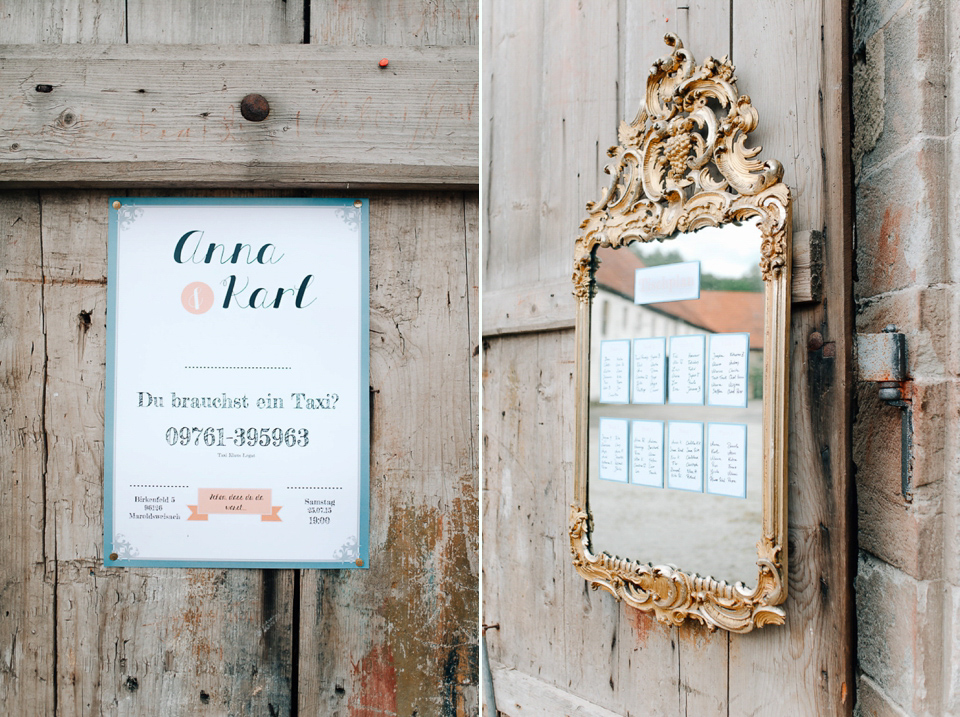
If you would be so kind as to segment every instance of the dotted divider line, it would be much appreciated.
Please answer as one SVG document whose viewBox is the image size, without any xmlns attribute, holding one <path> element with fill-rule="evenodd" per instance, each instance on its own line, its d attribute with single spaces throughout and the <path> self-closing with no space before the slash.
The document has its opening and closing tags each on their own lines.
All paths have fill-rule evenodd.
<svg viewBox="0 0 960 717">
<path fill-rule="evenodd" d="M 292 487 L 289 486 L 285 488 L 288 490 L 342 490 L 342 487 L 331 487 L 333 486 L 317 487 L 294 486 Z"/>
<path fill-rule="evenodd" d="M 138 484 L 136 485 L 131 485 L 130 488 L 189 488 L 192 486 L 184 485 L 154 485 Z"/>
<path fill-rule="evenodd" d="M 186 369 L 200 369 L 223 370 L 291 370 L 291 367 L 287 366 L 188 366 L 183 367 Z"/>
</svg>

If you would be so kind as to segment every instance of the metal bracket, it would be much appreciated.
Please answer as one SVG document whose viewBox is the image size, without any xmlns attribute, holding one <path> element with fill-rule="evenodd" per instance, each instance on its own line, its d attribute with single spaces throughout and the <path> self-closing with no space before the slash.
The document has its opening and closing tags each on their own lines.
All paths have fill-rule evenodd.
<svg viewBox="0 0 960 717">
<path fill-rule="evenodd" d="M 912 501 L 912 488 L 910 478 L 910 467 L 912 456 L 912 402 L 908 390 L 906 337 L 893 325 L 888 325 L 881 334 L 857 334 L 856 339 L 857 368 L 860 380 L 879 383 L 878 397 L 888 404 L 901 409 L 901 489 L 905 501 Z"/>
</svg>

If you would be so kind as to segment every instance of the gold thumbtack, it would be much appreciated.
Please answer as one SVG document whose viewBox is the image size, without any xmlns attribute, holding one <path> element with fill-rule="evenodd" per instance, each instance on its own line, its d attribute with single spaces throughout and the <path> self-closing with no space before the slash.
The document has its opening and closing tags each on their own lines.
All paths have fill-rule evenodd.
<svg viewBox="0 0 960 717">
<path fill-rule="evenodd" d="M 115 561 L 118 560 L 119 555 L 115 552 L 113 553 L 111 553 L 110 556 L 109 555 L 111 561 Z"/>
<path fill-rule="evenodd" d="M 358 558 L 355 562 L 355 563 L 357 566 L 358 567 L 363 567 L 364 563 L 363 559 Z"/>
<path fill-rule="evenodd" d="M 362 206 L 362 202 L 361 200 L 357 200 L 354 202 L 354 206 L 357 208 L 361 208 Z"/>
<path fill-rule="evenodd" d="M 114 209 L 118 210 L 120 209 L 122 205 L 120 201 L 114 201 L 112 205 Z"/>
</svg>

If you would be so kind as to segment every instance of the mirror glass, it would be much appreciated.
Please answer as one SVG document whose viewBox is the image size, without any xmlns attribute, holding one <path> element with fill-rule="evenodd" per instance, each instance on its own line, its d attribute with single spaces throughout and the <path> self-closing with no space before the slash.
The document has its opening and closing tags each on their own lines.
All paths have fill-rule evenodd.
<svg viewBox="0 0 960 717">
<path fill-rule="evenodd" d="M 590 311 L 588 509 L 591 517 L 590 550 L 653 565 L 671 565 L 687 573 L 753 586 L 757 579 L 757 543 L 762 539 L 764 290 L 760 269 L 761 231 L 755 221 L 702 229 L 657 241 L 594 249 L 597 261 Z"/>
</svg>

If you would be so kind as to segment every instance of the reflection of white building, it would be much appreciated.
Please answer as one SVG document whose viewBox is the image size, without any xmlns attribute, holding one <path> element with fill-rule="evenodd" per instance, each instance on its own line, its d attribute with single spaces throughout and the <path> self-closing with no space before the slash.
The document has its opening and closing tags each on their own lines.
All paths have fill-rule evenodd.
<svg viewBox="0 0 960 717">
<path fill-rule="evenodd" d="M 749 399 L 762 397 L 762 371 L 764 328 L 764 293 L 737 291 L 701 291 L 700 299 L 641 305 L 634 304 L 635 270 L 646 266 L 633 252 L 623 249 L 599 248 L 596 253 L 601 262 L 596 274 L 597 292 L 593 300 L 591 345 L 596 351 L 600 340 L 642 338 L 691 334 L 748 332 L 750 336 L 750 352 Z M 599 399 L 599 361 L 594 359 L 591 363 L 591 402 Z"/>
</svg>

